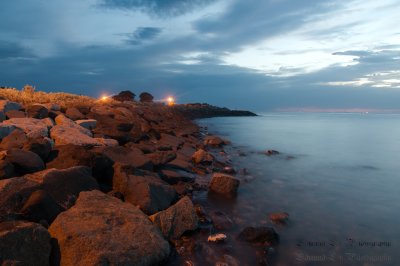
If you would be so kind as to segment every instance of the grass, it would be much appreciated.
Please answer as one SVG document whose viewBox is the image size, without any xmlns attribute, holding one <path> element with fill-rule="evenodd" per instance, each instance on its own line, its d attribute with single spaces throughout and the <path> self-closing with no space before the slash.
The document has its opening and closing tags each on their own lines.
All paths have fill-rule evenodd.
<svg viewBox="0 0 400 266">
<path fill-rule="evenodd" d="M 81 106 L 92 106 L 98 102 L 98 99 L 93 98 L 86 96 L 67 93 L 61 92 L 54 92 L 48 93 L 40 91 L 36 91 L 34 86 L 26 85 L 22 90 L 18 90 L 14 88 L 0 88 L 0 96 L 8 100 L 13 101 L 20 103 L 24 105 L 28 105 L 38 103 L 40 104 L 53 103 L 57 104 L 64 108 L 70 107 Z"/>
</svg>

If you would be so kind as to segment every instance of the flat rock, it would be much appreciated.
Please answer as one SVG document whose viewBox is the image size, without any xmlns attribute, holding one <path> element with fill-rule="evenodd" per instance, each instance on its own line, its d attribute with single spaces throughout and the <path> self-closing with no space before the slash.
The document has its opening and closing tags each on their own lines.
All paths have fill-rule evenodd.
<svg viewBox="0 0 400 266">
<path fill-rule="evenodd" d="M 75 129 L 76 130 L 90 137 L 93 137 L 93 135 L 91 131 L 90 130 L 79 125 L 75 122 L 64 115 L 61 114 L 56 117 L 55 120 L 56 125 L 63 126 L 67 128 Z"/>
<path fill-rule="evenodd" d="M 181 238 L 182 234 L 188 231 L 192 231 L 198 229 L 198 220 L 197 215 L 192 202 L 188 196 L 186 196 L 181 199 L 174 205 L 168 208 L 167 210 L 159 212 L 149 217 L 152 222 L 159 227 L 165 237 L 171 240 Z"/>
<path fill-rule="evenodd" d="M 70 127 L 65 125 L 56 125 L 51 129 L 50 134 L 51 138 L 55 141 L 56 145 L 65 145 L 70 144 L 84 146 L 105 146 L 111 144 L 112 146 L 115 142 L 110 143 L 100 138 L 94 138 L 84 133 L 79 129 L 74 127 Z M 88 130 L 82 127 L 80 127 L 83 129 Z"/>
<path fill-rule="evenodd" d="M 52 237 L 57 239 L 60 252 L 60 265 L 135 265 L 139 266 L 156 265 L 160 264 L 169 257 L 170 249 L 169 244 L 162 236 L 159 230 L 149 221 L 148 217 L 135 207 L 130 204 L 121 202 L 120 200 L 97 191 L 81 192 L 74 207 L 60 214 L 50 226 L 49 231 Z"/>
<path fill-rule="evenodd" d="M 50 234 L 42 225 L 34 223 L 22 221 L 9 221 L 0 223 L 0 265 L 35 265 L 40 266 L 45 265 L 49 265 L 49 261 L 51 249 L 50 238 Z"/>
<path fill-rule="evenodd" d="M 131 174 L 126 166 L 119 164 L 114 165 L 113 190 L 122 193 L 126 202 L 132 203 L 134 205 L 139 206 L 142 211 L 149 215 L 168 208 L 177 197 L 176 190 L 159 178 L 152 176 L 140 176 Z"/>
<path fill-rule="evenodd" d="M 14 165 L 15 171 L 17 175 L 22 175 L 30 173 L 33 173 L 45 169 L 45 165 L 42 159 L 35 153 L 28 151 L 16 149 L 12 149 L 7 152 L 7 156 L 6 157 L 8 161 Z"/>
<path fill-rule="evenodd" d="M 95 127 L 96 129 L 97 121 L 98 120 L 90 119 L 87 119 L 83 120 L 76 120 L 75 122 L 82 127 L 87 128 L 85 129 L 93 130 Z"/>
<path fill-rule="evenodd" d="M 25 118 L 24 118 L 12 118 L 1 123 L 4 125 L 8 125 L 16 127 L 21 129 L 26 133 L 29 138 L 48 137 L 49 129 L 51 126 L 48 119 Z"/>
<path fill-rule="evenodd" d="M 195 176 L 191 173 L 181 170 L 165 169 L 163 169 L 160 171 L 160 175 L 163 180 L 172 185 L 175 184 L 177 184 L 179 182 L 189 182 L 194 180 L 195 178 Z"/>
<path fill-rule="evenodd" d="M 235 196 L 237 193 L 238 188 L 240 184 L 240 180 L 232 176 L 226 174 L 220 173 L 214 173 L 210 183 L 209 189 L 214 192 L 225 196 L 230 197 Z"/>
</svg>

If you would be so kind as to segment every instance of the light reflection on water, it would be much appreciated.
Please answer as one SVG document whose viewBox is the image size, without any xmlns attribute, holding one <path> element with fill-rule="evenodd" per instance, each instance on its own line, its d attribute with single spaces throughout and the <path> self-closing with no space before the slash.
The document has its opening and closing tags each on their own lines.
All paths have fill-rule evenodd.
<svg viewBox="0 0 400 266">
<path fill-rule="evenodd" d="M 199 120 L 199 125 L 208 126 L 209 132 L 225 136 L 230 139 L 233 145 L 246 152 L 246 157 L 233 157 L 235 164 L 241 168 L 246 167 L 254 178 L 252 182 L 242 182 L 239 195 L 231 211 L 238 221 L 247 225 L 262 225 L 271 223 L 267 220 L 268 213 L 283 211 L 290 213 L 290 225 L 276 227 L 281 236 L 276 265 L 400 265 L 400 256 L 397 251 L 400 243 L 400 215 L 398 211 L 400 206 L 400 165 L 399 161 L 400 143 L 400 115 L 378 114 L 328 114 L 294 113 L 273 113 L 258 117 L 218 118 Z M 266 156 L 258 153 L 267 149 L 279 150 L 282 154 L 275 156 Z M 390 243 L 390 246 L 370 247 L 381 242 Z M 234 153 L 235 148 L 229 148 Z"/>
</svg>

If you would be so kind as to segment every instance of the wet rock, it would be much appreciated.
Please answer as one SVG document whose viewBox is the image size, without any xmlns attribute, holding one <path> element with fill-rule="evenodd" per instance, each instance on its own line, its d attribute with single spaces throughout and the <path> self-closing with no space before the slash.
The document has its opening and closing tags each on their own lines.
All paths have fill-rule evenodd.
<svg viewBox="0 0 400 266">
<path fill-rule="evenodd" d="M 204 141 L 204 145 L 207 145 L 215 147 L 220 147 L 224 145 L 225 145 L 225 141 L 219 137 L 215 136 L 207 136 Z"/>
<path fill-rule="evenodd" d="M 185 196 L 174 205 L 164 211 L 159 212 L 149 217 L 152 222 L 159 227 L 165 237 L 169 239 L 178 239 L 181 235 L 187 231 L 192 231 L 197 229 L 198 225 L 198 219 L 192 202 L 189 197 Z"/>
<path fill-rule="evenodd" d="M 114 167 L 113 190 L 121 192 L 124 196 L 125 201 L 137 206 L 139 206 L 142 211 L 149 215 L 165 209 L 169 207 L 173 201 L 175 201 L 177 197 L 176 191 L 169 185 L 160 179 L 149 175 L 145 176 L 133 175 L 132 173 L 133 169 L 126 165 L 116 164 Z"/>
<path fill-rule="evenodd" d="M 223 172 L 231 175 L 236 173 L 235 169 L 233 167 L 229 166 L 225 166 L 223 169 Z"/>
<path fill-rule="evenodd" d="M 65 212 L 61 213 L 51 225 L 49 229 L 51 236 L 57 240 L 60 252 L 60 265 L 136 265 L 140 266 L 161 264 L 168 256 L 170 252 L 170 248 L 168 242 L 164 240 L 159 230 L 149 221 L 148 217 L 135 207 L 130 204 L 121 202 L 120 200 L 97 191 L 81 192 L 74 207 Z"/>
<path fill-rule="evenodd" d="M 285 224 L 287 223 L 289 218 L 289 214 L 285 212 L 281 212 L 279 213 L 272 213 L 268 215 L 269 219 L 273 222 L 279 224 Z"/>
<path fill-rule="evenodd" d="M 33 173 L 45 169 L 45 165 L 42 159 L 35 153 L 28 151 L 16 149 L 12 149 L 7 152 L 7 156 L 6 157 L 8 161 L 14 165 L 15 169 L 15 173 L 18 175 L 25 175 L 23 174 Z"/>
<path fill-rule="evenodd" d="M 200 149 L 194 153 L 191 158 L 194 163 L 197 164 L 210 164 L 213 162 L 214 158 L 211 154 L 202 149 Z"/>
<path fill-rule="evenodd" d="M 7 160 L 0 160 L 0 180 L 5 179 L 7 179 L 16 176 L 15 170 L 13 164 L 12 164 Z"/>
<path fill-rule="evenodd" d="M 146 155 L 151 161 L 154 166 L 156 167 L 160 167 L 176 159 L 177 157 L 176 153 L 172 151 L 159 151 L 157 152 L 156 152 Z"/>
<path fill-rule="evenodd" d="M 33 192 L 25 203 L 20 212 L 26 220 L 34 222 L 39 222 L 43 220 L 46 220 L 48 224 L 52 223 L 56 217 L 63 209 L 46 191 L 42 190 L 38 190 Z"/>
<path fill-rule="evenodd" d="M 224 242 L 227 238 L 228 237 L 224 234 L 220 233 L 218 234 L 210 235 L 207 240 L 209 242 Z"/>
<path fill-rule="evenodd" d="M 48 117 L 48 109 L 42 105 L 38 104 L 34 104 L 32 105 L 31 105 L 26 108 L 26 112 L 27 116 L 33 118 L 42 119 Z"/>
<path fill-rule="evenodd" d="M 87 128 L 85 129 L 93 130 L 95 127 L 96 129 L 97 121 L 93 119 L 87 119 L 85 120 L 79 120 L 75 121 L 76 123 L 82 127 Z"/>
<path fill-rule="evenodd" d="M 3 125 L 7 125 L 14 126 L 14 127 L 22 129 L 27 135 L 30 138 L 48 137 L 49 130 L 47 129 L 52 126 L 50 125 L 48 120 L 44 119 L 26 118 L 14 118 L 7 120 L 2 123 Z"/>
<path fill-rule="evenodd" d="M 279 236 L 273 228 L 269 227 L 246 227 L 246 228 L 242 230 L 238 236 L 238 240 L 239 240 L 252 243 L 266 243 L 264 242 L 272 243 L 274 244 L 279 242 Z"/>
<path fill-rule="evenodd" d="M 273 150 L 268 150 L 264 153 L 268 156 L 274 155 L 278 155 L 281 153 L 279 151 Z"/>
<path fill-rule="evenodd" d="M 220 211 L 212 211 L 210 214 L 211 219 L 215 228 L 218 230 L 230 230 L 233 228 L 234 224 L 234 222 L 224 213 Z"/>
<path fill-rule="evenodd" d="M 49 265 L 49 259 L 51 250 L 50 235 L 46 229 L 39 224 L 22 221 L 9 221 L 0 223 L 0 265 Z"/>
<path fill-rule="evenodd" d="M 85 118 L 85 116 L 75 107 L 71 107 L 66 109 L 65 115 L 72 120 L 80 120 Z"/>
<path fill-rule="evenodd" d="M 210 183 L 209 189 L 214 192 L 228 197 L 231 197 L 236 195 L 240 182 L 240 180 L 232 176 L 226 174 L 220 173 L 214 173 Z"/>
<path fill-rule="evenodd" d="M 88 148 L 82 146 L 70 145 L 66 145 L 58 146 L 52 151 L 54 157 L 51 161 L 47 163 L 47 168 L 66 169 L 75 166 L 89 166 L 92 170 L 92 175 L 101 185 L 106 186 L 110 188 L 112 187 L 112 179 L 114 172 L 113 166 L 114 162 L 106 155 L 101 153 L 96 152 Z"/>
<path fill-rule="evenodd" d="M 11 110 L 5 113 L 5 115 L 6 115 L 8 119 L 15 118 L 24 118 L 26 117 L 25 112 L 16 110 Z"/>
</svg>

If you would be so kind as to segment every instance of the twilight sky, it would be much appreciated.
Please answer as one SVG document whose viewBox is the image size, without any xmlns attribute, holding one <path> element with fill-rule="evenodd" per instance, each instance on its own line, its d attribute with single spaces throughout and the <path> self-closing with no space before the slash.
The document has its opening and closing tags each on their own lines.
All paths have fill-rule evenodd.
<svg viewBox="0 0 400 266">
<path fill-rule="evenodd" d="M 36 85 L 39 90 L 79 93 L 97 97 L 104 93 L 109 95 L 128 88 L 137 94 L 146 90 L 159 99 L 173 94 L 179 102 L 204 102 L 232 108 L 244 108 L 257 111 L 310 109 L 400 109 L 400 4 L 399 0 L 230 0 L 81 0 L 77 1 L 59 0 L 0 0 L 0 85 L 21 88 L 25 83 Z"/>
</svg>

